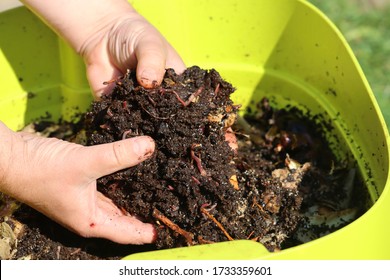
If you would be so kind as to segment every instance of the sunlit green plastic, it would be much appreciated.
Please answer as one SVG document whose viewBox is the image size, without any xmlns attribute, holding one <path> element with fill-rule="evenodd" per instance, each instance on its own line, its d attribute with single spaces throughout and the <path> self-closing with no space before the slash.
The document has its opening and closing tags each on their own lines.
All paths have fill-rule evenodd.
<svg viewBox="0 0 390 280">
<path fill-rule="evenodd" d="M 306 1 L 292 0 L 240 0 L 202 0 L 180 1 L 135 0 L 130 2 L 158 28 L 179 52 L 187 64 L 216 69 L 238 89 L 232 98 L 244 108 L 251 106 L 265 96 L 269 97 L 274 106 L 283 107 L 292 104 L 324 117 L 318 125 L 329 123 L 334 127 L 328 134 L 328 140 L 341 161 L 347 159 L 352 154 L 356 159 L 374 205 L 360 218 L 340 230 L 311 242 L 274 253 L 269 253 L 261 244 L 249 241 L 237 241 L 191 247 L 131 254 L 125 259 L 390 259 L 390 227 L 387 219 L 390 212 L 389 175 L 389 138 L 386 126 L 370 87 L 356 59 L 342 35 L 324 15 Z M 35 118 L 46 115 L 54 119 L 61 117 L 69 120 L 75 112 L 86 110 L 91 99 L 82 61 L 54 34 L 35 17 L 22 8 L 0 13 L 0 119 L 13 129 L 19 129 Z"/>
</svg>

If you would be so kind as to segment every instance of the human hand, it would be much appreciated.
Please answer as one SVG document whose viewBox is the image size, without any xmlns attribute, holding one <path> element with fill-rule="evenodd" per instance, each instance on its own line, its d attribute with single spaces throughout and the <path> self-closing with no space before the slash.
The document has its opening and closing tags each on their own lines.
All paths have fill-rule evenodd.
<svg viewBox="0 0 390 280">
<path fill-rule="evenodd" d="M 98 98 L 101 94 L 110 92 L 110 86 L 106 87 L 103 82 L 119 77 L 129 69 L 136 70 L 139 83 L 147 89 L 161 83 L 166 68 L 173 68 L 178 74 L 185 70 L 185 66 L 181 58 L 163 36 L 125 0 L 96 0 L 92 1 L 62 0 L 43 1 L 39 0 L 21 0 L 28 8 L 44 20 L 54 31 L 68 42 L 73 49 L 83 57 L 86 63 L 88 79 L 94 95 Z"/>
<path fill-rule="evenodd" d="M 109 23 L 110 28 L 106 28 L 97 35 L 101 37 L 99 40 L 88 40 L 82 47 L 80 52 L 84 58 L 86 63 L 88 79 L 94 95 L 98 98 L 103 94 L 110 92 L 114 83 L 104 86 L 103 81 L 114 79 L 125 73 L 127 69 L 136 70 L 137 81 L 145 88 L 151 88 L 160 84 L 167 68 L 173 68 L 178 73 L 184 72 L 185 67 L 184 63 L 175 50 L 159 32 L 137 12 L 133 11 Z"/>
<path fill-rule="evenodd" d="M 0 122 L 0 136 L 3 142 L 0 152 L 0 191 L 5 193 L 27 204 L 74 232 L 85 237 L 99 237 L 109 239 L 115 242 L 125 244 L 139 244 L 150 243 L 155 240 L 156 233 L 153 225 L 144 223 L 120 211 L 109 198 L 96 190 L 96 179 L 113 172 L 136 165 L 146 159 L 153 153 L 155 145 L 152 139 L 146 136 L 137 137 L 106 144 L 87 147 L 53 138 L 45 138 L 25 132 L 13 132 Z"/>
</svg>

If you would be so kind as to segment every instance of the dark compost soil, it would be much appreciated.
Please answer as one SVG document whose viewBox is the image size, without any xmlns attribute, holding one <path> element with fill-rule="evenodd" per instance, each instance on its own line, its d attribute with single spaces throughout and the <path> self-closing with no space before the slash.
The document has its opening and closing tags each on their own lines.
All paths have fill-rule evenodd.
<svg viewBox="0 0 390 280">
<path fill-rule="evenodd" d="M 298 110 L 274 110 L 265 97 L 257 106 L 257 111 L 242 117 L 236 117 L 240 106 L 233 103 L 230 98 L 235 89 L 214 70 L 207 71 L 195 66 L 187 69 L 182 75 L 177 75 L 172 69 L 167 70 L 162 85 L 152 89 L 145 89 L 137 84 L 134 73 L 128 73 L 115 81 L 113 93 L 94 103 L 78 124 L 63 123 L 47 136 L 73 141 L 85 135 L 87 145 L 95 145 L 141 135 L 150 135 L 156 141 L 156 151 L 151 158 L 136 166 L 98 179 L 98 189 L 112 200 L 124 211 L 156 225 L 158 236 L 156 244 L 141 246 L 128 246 L 115 244 L 106 240 L 81 238 L 69 232 L 28 207 L 23 205 L 10 216 L 1 218 L 13 229 L 23 225 L 11 257 L 16 259 L 26 257 L 37 259 L 101 259 L 120 258 L 132 252 L 188 246 L 240 239 L 248 239 L 262 243 L 269 251 L 275 251 L 317 238 L 343 226 L 360 215 L 365 204 L 365 199 L 354 168 L 337 162 L 318 127 Z M 236 133 L 239 148 L 234 152 L 230 147 L 225 136 L 231 129 Z M 51 123 L 41 122 L 35 125 L 35 130 L 43 132 Z M 4 202 L 12 199 L 3 197 L 3 207 L 10 205 Z M 344 186 L 355 186 L 351 192 Z"/>
</svg>

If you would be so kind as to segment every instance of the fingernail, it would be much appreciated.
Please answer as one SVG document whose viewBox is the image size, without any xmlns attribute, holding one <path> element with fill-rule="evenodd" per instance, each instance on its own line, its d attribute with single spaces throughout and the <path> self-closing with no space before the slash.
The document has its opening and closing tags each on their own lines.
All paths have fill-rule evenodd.
<svg viewBox="0 0 390 280">
<path fill-rule="evenodd" d="M 141 85 L 147 88 L 152 88 L 156 86 L 157 86 L 158 82 L 157 76 L 157 72 L 151 69 L 147 69 L 143 71 L 140 77 L 140 78 Z"/>
<path fill-rule="evenodd" d="M 135 148 L 134 146 L 135 152 L 135 153 L 139 155 L 140 159 L 144 158 L 148 158 L 153 154 L 155 146 L 155 143 L 151 137 L 147 136 L 140 136 L 132 139 L 134 139 Z"/>
</svg>

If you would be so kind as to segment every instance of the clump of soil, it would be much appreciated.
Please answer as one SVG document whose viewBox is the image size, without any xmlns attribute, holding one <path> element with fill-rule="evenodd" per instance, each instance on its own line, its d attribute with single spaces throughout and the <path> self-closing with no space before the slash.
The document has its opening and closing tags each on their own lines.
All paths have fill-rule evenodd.
<svg viewBox="0 0 390 280">
<path fill-rule="evenodd" d="M 309 241 L 340 228 L 361 214 L 365 198 L 362 194 L 355 170 L 351 165 L 345 166 L 337 162 L 317 126 L 298 111 L 273 110 L 265 97 L 258 105 L 258 111 L 244 117 L 236 117 L 240 106 L 233 104 L 229 96 L 235 91 L 231 84 L 223 80 L 216 70 L 207 71 L 195 66 L 178 75 L 171 69 L 167 70 L 163 83 L 154 89 L 145 89 L 137 84 L 134 73 L 128 73 L 115 81 L 115 88 L 111 94 L 92 104 L 91 109 L 77 125 L 63 123 L 47 136 L 57 136 L 59 131 L 62 139 L 74 141 L 86 134 L 87 145 L 101 144 L 140 135 L 149 135 L 156 141 L 156 151 L 151 158 L 136 166 L 98 179 L 98 189 L 112 200 L 123 210 L 157 226 L 158 237 L 156 244 L 139 247 L 119 245 L 103 240 L 79 238 L 51 222 L 46 218 L 25 206 L 16 211 L 6 222 L 17 221 L 26 225 L 13 259 L 33 254 L 33 258 L 89 258 L 119 258 L 136 251 L 186 246 L 240 239 L 249 239 L 264 244 L 271 252 Z M 237 134 L 238 151 L 232 150 L 225 138 L 231 129 Z M 47 130 L 44 125 L 37 130 Z"/>
<path fill-rule="evenodd" d="M 134 75 L 128 73 L 124 78 L 117 81 L 113 93 L 94 103 L 91 112 L 87 113 L 87 133 L 88 145 L 100 144 L 140 135 L 150 135 L 156 142 L 157 150 L 152 158 L 137 166 L 102 178 L 98 182 L 98 189 L 113 200 L 119 207 L 147 222 L 156 223 L 158 235 L 156 246 L 160 248 L 168 248 L 238 239 L 256 238 L 263 241 L 270 250 L 278 249 L 285 238 L 294 230 L 299 219 L 299 209 L 301 200 L 296 187 L 284 188 L 277 179 L 263 174 L 258 174 L 259 185 L 250 184 L 247 186 L 238 181 L 236 167 L 237 160 L 225 137 L 227 130 L 234 123 L 238 107 L 233 104 L 230 97 L 234 90 L 232 85 L 223 80 L 215 70 L 205 71 L 196 66 L 188 69 L 181 75 L 176 75 L 173 70 L 168 70 L 161 86 L 151 90 L 144 89 L 136 84 Z M 278 225 L 274 226 L 276 217 L 269 219 L 272 215 L 277 216 Z M 264 207 L 260 205 L 265 201 Z"/>
</svg>

